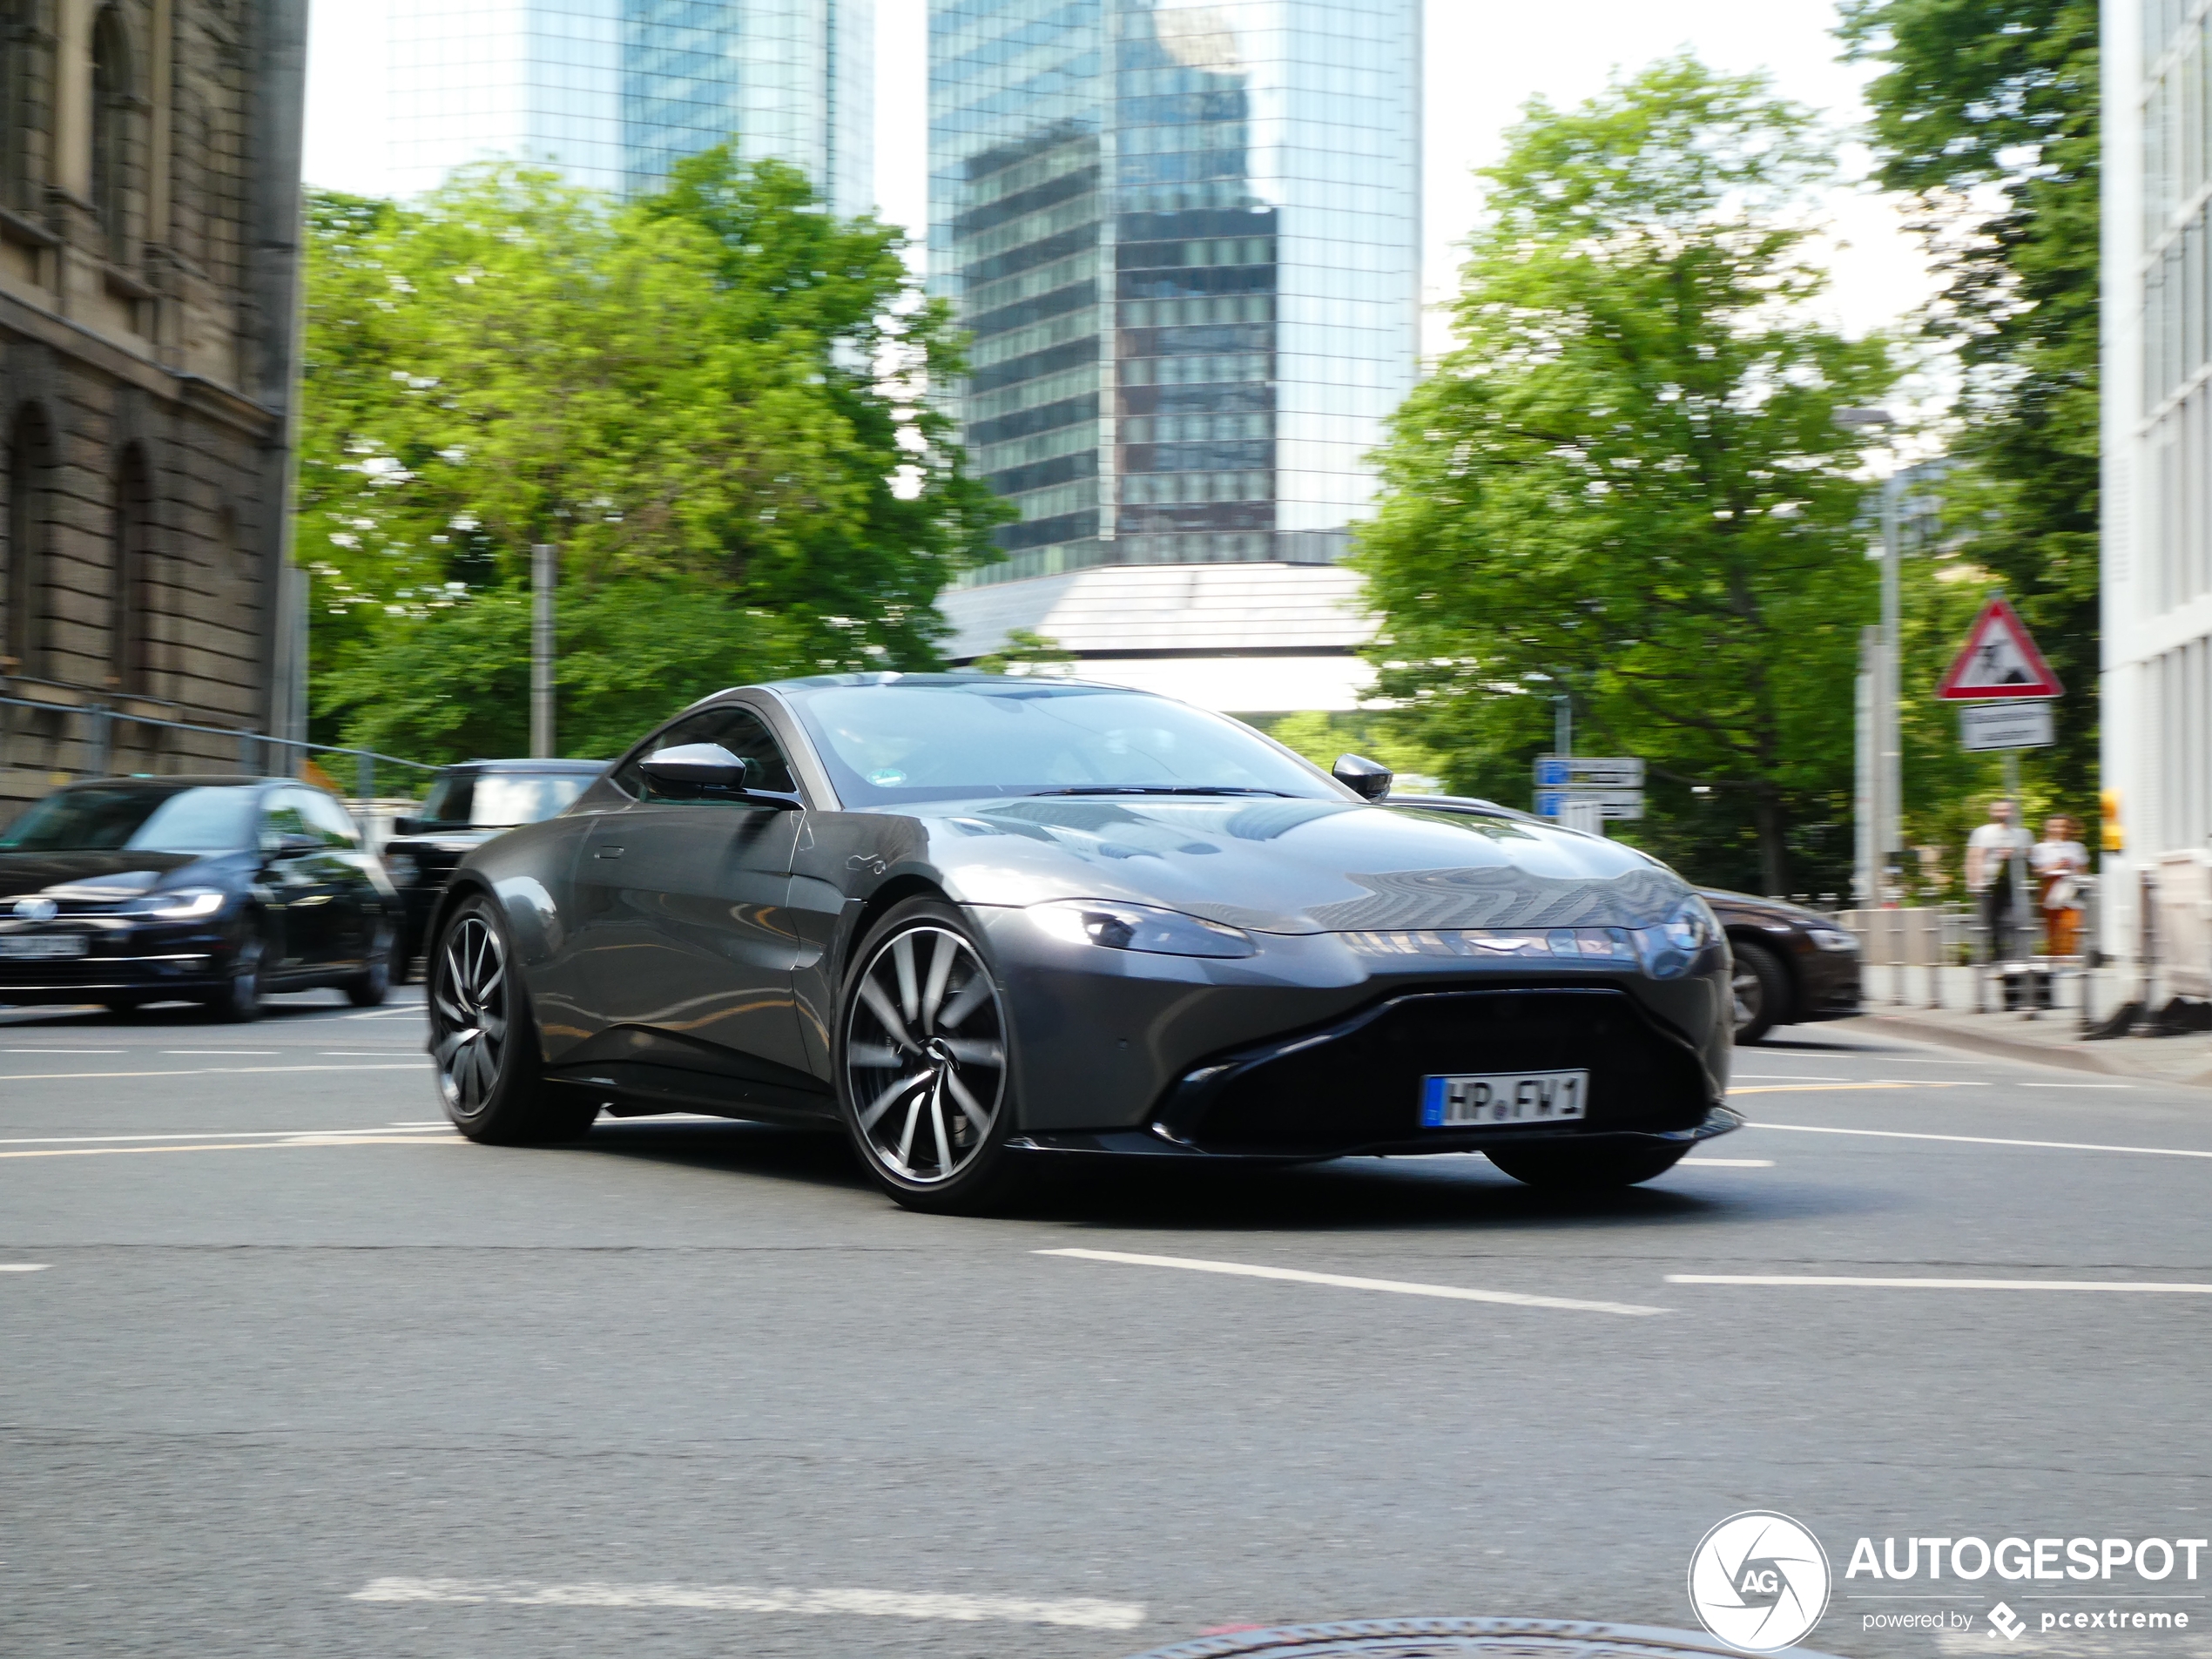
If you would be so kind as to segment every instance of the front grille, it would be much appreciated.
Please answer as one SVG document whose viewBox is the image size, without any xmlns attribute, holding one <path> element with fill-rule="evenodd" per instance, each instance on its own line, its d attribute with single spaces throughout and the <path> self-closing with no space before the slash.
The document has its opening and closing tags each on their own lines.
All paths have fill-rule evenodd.
<svg viewBox="0 0 2212 1659">
<path fill-rule="evenodd" d="M 1323 1031 L 1219 1058 L 1188 1075 L 1163 1111 L 1169 1130 L 1209 1152 L 1277 1155 L 1325 1154 L 1358 1148 L 1508 1138 L 1527 1129 L 1423 1130 L 1419 1123 L 1422 1078 L 1432 1075 L 1587 1069 L 1590 1075 L 1588 1116 L 1575 1132 L 1680 1130 L 1699 1123 L 1711 1102 L 1705 1070 L 1689 1043 L 1656 1026 L 1626 993 L 1610 988 L 1451 990 L 1399 996 Z"/>
</svg>

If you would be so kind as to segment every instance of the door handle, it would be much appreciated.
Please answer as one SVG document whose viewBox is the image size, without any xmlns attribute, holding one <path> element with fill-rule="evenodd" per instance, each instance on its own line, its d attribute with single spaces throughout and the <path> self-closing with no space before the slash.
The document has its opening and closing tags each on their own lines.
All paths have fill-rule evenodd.
<svg viewBox="0 0 2212 1659">
<path fill-rule="evenodd" d="M 624 855 L 625 848 L 619 846 L 604 846 L 595 849 L 595 857 L 600 859 L 618 859 Z"/>
</svg>

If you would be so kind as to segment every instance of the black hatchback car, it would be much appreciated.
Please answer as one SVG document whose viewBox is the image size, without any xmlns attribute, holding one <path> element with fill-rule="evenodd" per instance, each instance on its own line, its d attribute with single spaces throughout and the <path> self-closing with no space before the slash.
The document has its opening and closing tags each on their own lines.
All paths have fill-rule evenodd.
<svg viewBox="0 0 2212 1659">
<path fill-rule="evenodd" d="M 224 1019 L 254 1018 L 266 991 L 337 985 L 359 1006 L 381 1003 L 388 992 L 398 918 L 398 898 L 341 801 L 293 779 L 214 775 L 95 780 L 66 786 L 30 807 L 0 833 L 0 1004 L 99 1003 L 118 1011 L 162 1001 L 197 1001 Z"/>
<path fill-rule="evenodd" d="M 606 768 L 603 760 L 536 759 L 477 759 L 442 769 L 435 779 L 417 815 L 397 820 L 395 835 L 383 848 L 384 866 L 401 896 L 404 910 L 401 941 L 402 964 L 411 963 L 422 954 L 425 930 L 455 866 L 471 851 L 505 830 L 550 819 L 575 801 Z"/>
</svg>

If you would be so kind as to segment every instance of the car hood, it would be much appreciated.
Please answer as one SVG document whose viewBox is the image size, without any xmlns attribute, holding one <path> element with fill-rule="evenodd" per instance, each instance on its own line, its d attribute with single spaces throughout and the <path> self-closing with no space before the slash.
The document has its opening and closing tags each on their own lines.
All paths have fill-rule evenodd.
<svg viewBox="0 0 2212 1659">
<path fill-rule="evenodd" d="M 105 900 L 130 898 L 169 883 L 177 873 L 192 866 L 212 863 L 216 856 L 125 850 L 112 852 L 0 853 L 0 899 L 41 893 Z M 70 889 L 88 890 L 71 894 Z"/>
<path fill-rule="evenodd" d="M 903 813 L 927 830 L 930 856 L 958 897 L 973 903 L 1026 904 L 1057 898 L 1120 899 L 1157 904 L 1256 931 L 1280 933 L 1650 925 L 1667 917 L 1692 891 L 1672 872 L 1625 846 L 1515 818 L 1421 806 L 1300 799 L 1032 797 L 945 804 Z"/>
<path fill-rule="evenodd" d="M 1726 890 L 1701 889 L 1701 894 L 1717 913 L 1733 913 L 1764 921 L 1785 921 L 1802 927 L 1835 927 L 1833 918 L 1786 901 Z"/>
</svg>

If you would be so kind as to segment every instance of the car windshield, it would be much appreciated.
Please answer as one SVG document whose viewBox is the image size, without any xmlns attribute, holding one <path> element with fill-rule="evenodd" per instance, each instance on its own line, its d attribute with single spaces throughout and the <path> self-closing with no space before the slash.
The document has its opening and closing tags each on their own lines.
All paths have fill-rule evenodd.
<svg viewBox="0 0 2212 1659">
<path fill-rule="evenodd" d="M 200 853 L 244 850 L 253 846 L 257 786 L 124 785 L 81 786 L 59 791 L 34 806 L 0 835 L 0 850 L 43 853 L 74 851 L 138 851 Z"/>
<path fill-rule="evenodd" d="M 972 680 L 933 678 L 801 689 L 793 700 L 847 806 L 979 796 L 1074 792 L 1258 793 L 1335 800 L 1344 792 L 1312 769 L 1239 723 L 1165 698 L 1137 692 L 980 676 Z"/>
<path fill-rule="evenodd" d="M 593 775 L 578 772 L 543 772 L 455 771 L 440 776 L 431 789 L 417 818 L 424 828 L 502 828 L 537 822 L 557 814 L 573 801 L 593 782 Z"/>
</svg>

